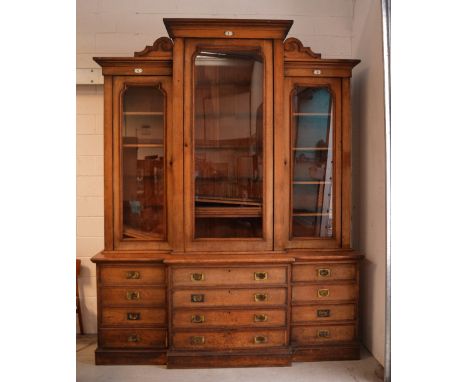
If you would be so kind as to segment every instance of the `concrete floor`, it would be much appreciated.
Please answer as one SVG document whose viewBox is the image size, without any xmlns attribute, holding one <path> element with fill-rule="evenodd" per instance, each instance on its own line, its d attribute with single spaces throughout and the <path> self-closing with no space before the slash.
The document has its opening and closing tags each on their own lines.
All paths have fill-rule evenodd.
<svg viewBox="0 0 468 382">
<path fill-rule="evenodd" d="M 363 348 L 361 352 L 361 360 L 357 361 L 311 362 L 293 363 L 293 367 L 241 368 L 202 369 L 181 370 L 175 369 L 168 370 L 163 366 L 94 366 L 94 351 L 96 347 L 96 335 L 77 335 L 77 382 L 125 382 L 129 381 L 148 382 L 160 381 L 169 382 L 273 382 L 349 382 L 382 382 L 375 374 L 380 364 Z"/>
</svg>

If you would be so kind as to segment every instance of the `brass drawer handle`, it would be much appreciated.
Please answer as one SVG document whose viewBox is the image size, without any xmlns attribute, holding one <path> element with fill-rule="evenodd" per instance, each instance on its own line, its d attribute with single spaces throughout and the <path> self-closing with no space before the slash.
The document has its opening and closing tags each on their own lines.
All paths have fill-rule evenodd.
<svg viewBox="0 0 468 382">
<path fill-rule="evenodd" d="M 191 320 L 192 323 L 204 323 L 205 319 L 205 316 L 203 315 L 192 315 Z"/>
<path fill-rule="evenodd" d="M 192 336 L 190 339 L 190 343 L 193 345 L 201 345 L 205 343 L 205 337 L 203 336 Z"/>
<path fill-rule="evenodd" d="M 318 309 L 317 312 L 317 317 L 330 317 L 330 309 Z"/>
<path fill-rule="evenodd" d="M 204 302 L 204 294 L 192 294 L 191 297 L 191 302 L 197 303 Z"/>
<path fill-rule="evenodd" d="M 254 314 L 254 322 L 266 322 L 268 320 L 268 316 L 265 314 Z"/>
<path fill-rule="evenodd" d="M 257 281 L 263 281 L 268 279 L 268 273 L 266 272 L 254 272 L 254 280 Z"/>
<path fill-rule="evenodd" d="M 126 274 L 126 278 L 129 279 L 140 279 L 140 272 L 138 271 L 127 271 Z"/>
<path fill-rule="evenodd" d="M 136 320 L 140 320 L 140 314 L 139 312 L 135 313 L 131 312 L 128 312 L 127 315 L 127 320 L 132 320 L 132 321 Z"/>
<path fill-rule="evenodd" d="M 267 343 L 267 337 L 265 336 L 255 336 L 254 339 L 254 343 L 257 344 L 262 344 Z"/>
<path fill-rule="evenodd" d="M 267 301 L 267 294 L 265 293 L 258 293 L 254 294 L 254 301 L 257 302 L 262 302 Z"/>
<path fill-rule="evenodd" d="M 317 333 L 317 337 L 324 338 L 328 338 L 330 337 L 330 333 L 329 330 L 318 330 Z"/>
<path fill-rule="evenodd" d="M 317 271 L 318 276 L 321 277 L 330 277 L 331 275 L 331 269 L 327 268 L 319 268 Z"/>
<path fill-rule="evenodd" d="M 137 291 L 127 291 L 126 294 L 126 299 L 129 300 L 139 300 L 140 298 L 140 293 Z"/>
<path fill-rule="evenodd" d="M 191 276 L 191 281 L 204 281 L 205 279 L 204 274 L 202 273 L 192 273 Z"/>
<path fill-rule="evenodd" d="M 128 335 L 127 341 L 130 342 L 138 342 L 140 341 L 140 337 L 137 335 L 130 335 L 129 337 Z"/>
<path fill-rule="evenodd" d="M 329 297 L 330 293 L 329 289 L 318 289 L 318 292 L 317 293 L 319 298 L 325 297 Z"/>
</svg>

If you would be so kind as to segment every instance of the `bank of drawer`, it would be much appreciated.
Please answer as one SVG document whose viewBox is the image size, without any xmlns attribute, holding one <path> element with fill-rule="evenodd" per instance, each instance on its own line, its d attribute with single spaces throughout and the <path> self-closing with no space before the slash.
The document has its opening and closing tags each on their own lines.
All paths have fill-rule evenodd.
<svg viewBox="0 0 468 382">
<path fill-rule="evenodd" d="M 330 342 L 335 342 L 352 341 L 356 339 L 356 330 L 355 325 L 322 325 L 318 326 L 293 326 L 291 332 L 291 340 L 293 344 L 306 345 Z"/>
<path fill-rule="evenodd" d="M 166 310 L 159 308 L 142 308 L 133 307 L 129 308 L 102 308 L 102 326 L 111 325 L 126 325 L 130 326 L 149 325 L 164 325 L 166 322 Z"/>
<path fill-rule="evenodd" d="M 307 285 L 294 285 L 292 288 L 292 299 L 293 303 L 302 302 L 336 301 L 341 300 L 357 300 L 358 289 L 356 284 L 324 284 L 320 285 L 316 284 L 309 284 Z"/>
<path fill-rule="evenodd" d="M 100 329 L 99 340 L 100 338 L 100 347 L 107 348 L 162 348 L 166 347 L 166 329 Z"/>
<path fill-rule="evenodd" d="M 166 301 L 166 289 L 159 287 L 152 287 L 131 286 L 127 287 L 105 287 L 101 288 L 102 305 L 145 305 L 164 305 Z"/>
<path fill-rule="evenodd" d="M 223 327 L 230 326 L 228 327 L 249 326 L 254 327 L 277 326 L 275 327 L 286 326 L 286 311 L 279 309 L 253 309 L 231 310 L 203 310 L 175 310 L 173 313 L 173 326 L 176 328 L 195 328 L 214 327 L 219 326 Z"/>
<path fill-rule="evenodd" d="M 292 281 L 295 282 L 319 281 L 336 280 L 356 280 L 357 272 L 356 264 L 295 264 L 292 268 Z"/>
<path fill-rule="evenodd" d="M 319 305 L 297 306 L 292 306 L 292 323 L 305 322 L 351 320 L 356 320 L 356 304 L 339 304 L 337 305 Z"/>
<path fill-rule="evenodd" d="M 256 348 L 274 347 L 287 346 L 287 334 L 285 330 L 276 330 L 268 329 L 266 330 L 232 331 L 216 332 L 205 331 L 187 332 L 176 332 L 173 336 L 173 347 L 176 349 L 220 349 L 218 350 L 229 349 Z"/>
<path fill-rule="evenodd" d="M 199 287 L 206 285 L 250 285 L 273 284 L 285 284 L 287 281 L 287 267 L 268 267 L 260 266 L 258 267 L 239 268 L 233 267 L 211 268 L 174 268 L 172 272 L 172 281 L 174 286 L 191 286 L 196 285 Z"/>
<path fill-rule="evenodd" d="M 165 284 L 165 268 L 161 266 L 148 266 L 134 265 L 136 266 L 128 265 L 124 266 L 102 266 L 100 270 L 100 280 L 103 285 L 109 284 L 116 285 L 133 285 L 156 284 Z"/>
<path fill-rule="evenodd" d="M 220 306 L 254 306 L 277 305 L 282 305 L 286 304 L 287 298 L 287 288 L 250 289 L 208 289 L 186 290 L 177 290 L 173 292 L 172 302 L 174 308 L 183 307 L 190 307 L 197 308 L 207 306 L 207 307 Z"/>
</svg>

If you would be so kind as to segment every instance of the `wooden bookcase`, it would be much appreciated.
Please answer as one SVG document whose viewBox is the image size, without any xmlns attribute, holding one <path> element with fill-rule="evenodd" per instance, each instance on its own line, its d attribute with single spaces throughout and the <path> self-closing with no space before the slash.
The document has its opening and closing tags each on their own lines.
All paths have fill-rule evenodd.
<svg viewBox="0 0 468 382">
<path fill-rule="evenodd" d="M 104 70 L 104 159 L 105 249 L 92 259 L 97 264 L 98 326 L 97 364 L 166 364 L 171 368 L 288 365 L 293 361 L 359 359 L 358 308 L 360 255 L 350 248 L 351 216 L 351 179 L 350 72 L 359 60 L 323 59 L 295 38 L 286 39 L 292 20 L 163 19 L 170 37 L 162 37 L 132 57 L 95 57 Z"/>
</svg>

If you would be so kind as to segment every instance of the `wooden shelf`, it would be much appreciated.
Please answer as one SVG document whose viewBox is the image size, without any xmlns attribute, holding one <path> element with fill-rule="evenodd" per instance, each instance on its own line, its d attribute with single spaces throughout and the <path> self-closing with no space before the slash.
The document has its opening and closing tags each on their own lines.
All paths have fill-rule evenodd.
<svg viewBox="0 0 468 382">
<path fill-rule="evenodd" d="M 295 151 L 330 151 L 333 149 L 326 147 L 293 147 L 292 150 Z"/>
<path fill-rule="evenodd" d="M 163 116 L 164 114 L 164 112 L 123 112 L 123 115 L 128 116 Z"/>
<path fill-rule="evenodd" d="M 208 203 L 229 204 L 243 205 L 258 206 L 262 207 L 262 203 L 257 201 L 251 200 L 240 199 L 232 198 L 210 197 L 195 197 L 195 201 L 198 202 Z"/>
<path fill-rule="evenodd" d="M 299 112 L 297 113 L 292 113 L 293 116 L 319 116 L 323 117 L 327 116 L 328 117 L 332 115 L 329 113 L 303 113 Z"/>
<path fill-rule="evenodd" d="M 207 217 L 214 218 L 218 217 L 222 218 L 231 217 L 262 217 L 262 207 L 195 207 L 195 216 L 199 218 L 202 217 Z"/>
<path fill-rule="evenodd" d="M 330 181 L 294 181 L 291 183 L 299 185 L 317 185 L 328 184 L 332 184 L 332 182 Z"/>
<path fill-rule="evenodd" d="M 241 150 L 246 151 L 244 150 L 249 150 L 252 148 L 249 146 L 221 146 L 201 145 L 195 145 L 195 150 Z"/>
<path fill-rule="evenodd" d="M 163 148 L 164 146 L 164 144 L 159 144 L 141 143 L 137 143 L 135 144 L 123 144 L 122 147 L 125 148 Z"/>
<path fill-rule="evenodd" d="M 123 235 L 128 237 L 126 238 L 129 239 L 149 240 L 153 240 L 160 239 L 163 237 L 159 234 L 147 232 L 143 232 L 136 229 L 130 228 L 126 226 L 124 226 L 123 231 Z"/>
<path fill-rule="evenodd" d="M 298 216 L 298 217 L 302 216 L 306 217 L 323 216 L 332 216 L 332 213 L 321 213 L 303 212 L 293 212 L 292 216 Z"/>
</svg>

